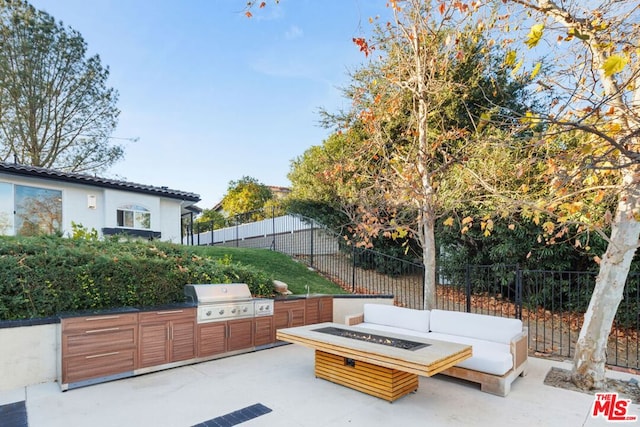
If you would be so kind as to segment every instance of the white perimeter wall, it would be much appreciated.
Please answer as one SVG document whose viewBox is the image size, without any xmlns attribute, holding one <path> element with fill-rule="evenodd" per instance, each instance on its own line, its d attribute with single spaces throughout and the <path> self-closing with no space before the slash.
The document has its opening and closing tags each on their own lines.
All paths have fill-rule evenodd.
<svg viewBox="0 0 640 427">
<path fill-rule="evenodd" d="M 0 391 L 9 390 L 34 384 L 56 381 L 57 375 L 57 350 L 59 330 L 59 324 L 42 325 L 10 328 L 0 328 Z"/>
</svg>

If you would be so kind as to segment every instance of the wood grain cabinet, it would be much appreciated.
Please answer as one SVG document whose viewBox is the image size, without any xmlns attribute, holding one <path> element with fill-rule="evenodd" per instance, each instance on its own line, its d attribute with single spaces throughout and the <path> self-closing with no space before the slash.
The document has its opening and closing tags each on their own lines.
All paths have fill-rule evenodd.
<svg viewBox="0 0 640 427">
<path fill-rule="evenodd" d="M 257 347 L 270 344 L 275 342 L 275 336 L 274 319 L 272 315 L 268 316 L 254 317 L 254 345 Z"/>
<path fill-rule="evenodd" d="M 224 322 L 214 322 L 198 324 L 197 329 L 198 352 L 197 357 L 206 357 L 224 353 L 226 348 L 227 322 L 223 321 Z"/>
<path fill-rule="evenodd" d="M 233 351 L 254 348 L 254 319 L 252 318 L 214 322 L 198 324 L 197 328 L 198 332 L 198 357 L 202 358 Z"/>
<path fill-rule="evenodd" d="M 327 322 L 333 322 L 333 296 L 323 296 L 321 297 L 306 298 L 305 311 L 305 324 L 311 324 Z"/>
<path fill-rule="evenodd" d="M 149 372 L 192 362 L 196 359 L 241 352 L 276 343 L 275 329 L 300 326 L 311 323 L 331 321 L 333 314 L 332 298 L 328 296 L 274 301 L 274 315 L 197 324 L 195 307 L 191 307 L 151 311 L 118 313 L 80 317 L 61 318 L 61 335 L 58 380 L 62 390 Z"/>
<path fill-rule="evenodd" d="M 305 310 L 306 304 L 305 299 L 295 299 L 291 300 L 278 300 L 274 302 L 274 330 L 291 327 L 302 326 L 305 324 Z"/>
<path fill-rule="evenodd" d="M 139 314 L 139 344 L 138 349 L 139 367 L 143 368 L 162 365 L 173 362 L 191 359 L 196 357 L 196 308 L 170 310 L 145 312 Z"/>
<path fill-rule="evenodd" d="M 245 319 L 231 320 L 227 322 L 228 326 L 227 345 L 227 351 L 233 351 L 247 349 L 253 347 L 254 335 L 254 319 L 252 318 Z"/>
<path fill-rule="evenodd" d="M 60 364 L 59 381 L 61 388 L 65 391 L 72 383 L 90 383 L 132 375 L 137 366 L 138 327 L 137 328 L 138 313 L 122 313 L 116 314 L 63 318 L 61 324 Z"/>
</svg>

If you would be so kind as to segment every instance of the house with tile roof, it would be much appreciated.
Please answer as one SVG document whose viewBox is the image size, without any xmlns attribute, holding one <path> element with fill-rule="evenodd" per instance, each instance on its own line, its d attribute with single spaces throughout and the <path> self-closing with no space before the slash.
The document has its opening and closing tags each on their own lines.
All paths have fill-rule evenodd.
<svg viewBox="0 0 640 427">
<path fill-rule="evenodd" d="M 0 162 L 0 235 L 27 235 L 60 233 L 64 236 L 71 236 L 74 223 L 88 230 L 96 230 L 100 236 L 119 234 L 180 243 L 182 239 L 182 219 L 200 211 L 196 204 L 201 199 L 198 194 L 177 190 L 81 174 L 10 163 Z"/>
</svg>

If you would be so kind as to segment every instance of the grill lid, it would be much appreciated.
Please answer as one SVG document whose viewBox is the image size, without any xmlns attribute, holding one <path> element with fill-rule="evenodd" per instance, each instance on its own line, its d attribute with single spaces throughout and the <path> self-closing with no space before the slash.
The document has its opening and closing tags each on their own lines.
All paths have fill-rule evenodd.
<svg viewBox="0 0 640 427">
<path fill-rule="evenodd" d="M 199 304 L 209 304 L 221 302 L 228 302 L 250 300 L 252 296 L 247 284 L 243 283 L 233 283 L 229 284 L 187 284 L 184 288 L 184 293 L 188 302 L 193 302 Z"/>
</svg>

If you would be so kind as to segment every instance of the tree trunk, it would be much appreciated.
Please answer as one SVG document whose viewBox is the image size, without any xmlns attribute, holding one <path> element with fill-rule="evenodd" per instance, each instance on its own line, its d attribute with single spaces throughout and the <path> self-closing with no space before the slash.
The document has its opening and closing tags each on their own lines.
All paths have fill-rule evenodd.
<svg viewBox="0 0 640 427">
<path fill-rule="evenodd" d="M 636 167 L 623 170 L 623 185 L 612 226 L 610 240 L 606 251 L 601 260 L 599 273 L 596 279 L 595 288 L 588 307 L 576 346 L 572 376 L 573 382 L 579 387 L 586 390 L 603 387 L 605 380 L 605 368 L 608 339 L 618 307 L 623 297 L 623 293 L 631 262 L 635 254 L 640 234 L 640 224 L 635 217 L 640 206 L 640 179 Z"/>
<path fill-rule="evenodd" d="M 432 214 L 428 213 L 422 215 L 422 224 L 420 224 L 422 231 L 423 240 L 422 245 L 424 272 L 424 279 L 423 288 L 424 292 L 423 303 L 423 308 L 426 310 L 436 308 L 436 258 L 435 231 L 435 221 Z"/>
</svg>

